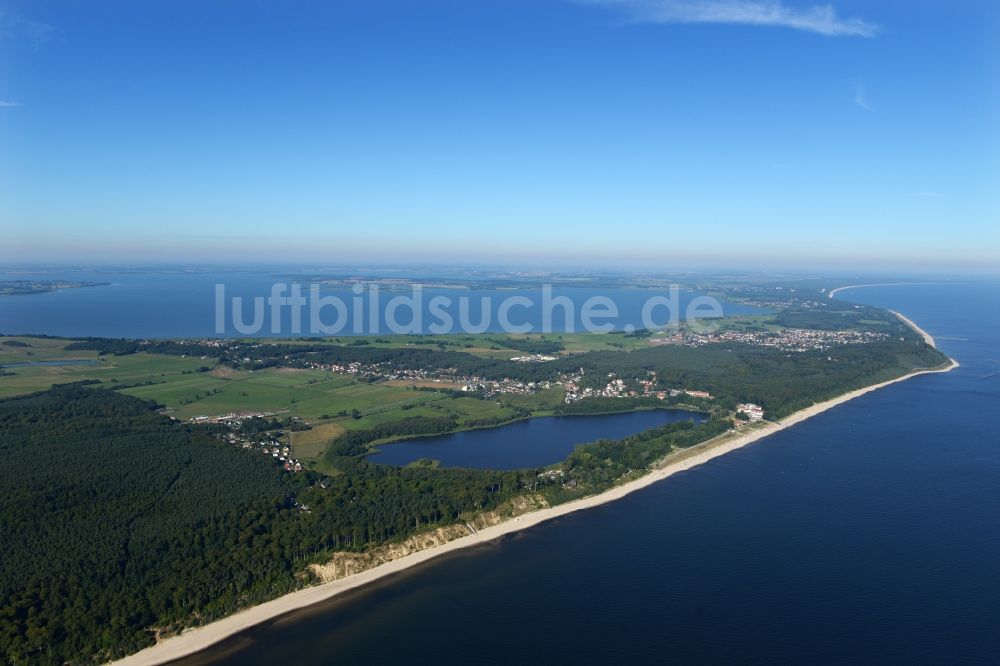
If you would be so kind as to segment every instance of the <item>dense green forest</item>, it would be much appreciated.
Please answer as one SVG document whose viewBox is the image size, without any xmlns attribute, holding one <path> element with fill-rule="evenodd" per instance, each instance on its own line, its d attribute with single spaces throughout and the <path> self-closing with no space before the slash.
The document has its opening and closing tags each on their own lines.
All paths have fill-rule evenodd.
<svg viewBox="0 0 1000 666">
<path fill-rule="evenodd" d="M 335 440 L 327 452 L 328 457 L 358 456 L 366 453 L 374 441 L 445 433 L 458 429 L 457 419 L 452 416 L 429 417 L 417 416 L 403 419 L 398 421 L 381 423 L 369 429 L 346 432 Z"/>
<path fill-rule="evenodd" d="M 234 547 L 289 511 L 297 487 L 272 466 L 218 443 L 207 431 L 183 425 L 155 413 L 152 405 L 113 392 L 73 386 L 0 402 L 0 475 L 2 479 L 3 557 L 0 566 L 0 642 L 8 659 L 56 663 L 89 655 L 111 656 L 150 642 L 143 628 L 161 620 L 179 618 L 231 602 L 226 598 L 264 599 L 294 586 L 290 568 L 280 571 L 268 553 Z"/>
<path fill-rule="evenodd" d="M 0 474 L 4 490 L 0 503 L 4 524 L 0 570 L 0 647 L 8 662 L 62 663 L 121 656 L 152 643 L 151 626 L 180 626 L 213 619 L 303 585 L 305 565 L 336 549 L 354 549 L 404 536 L 429 524 L 445 524 L 469 513 L 492 508 L 520 491 L 535 473 L 394 468 L 347 457 L 338 460 L 343 472 L 320 483 L 318 474 L 284 475 L 269 461 L 217 441 L 212 427 L 183 424 L 156 413 L 153 405 L 109 390 L 65 385 L 30 396 L 0 401 Z"/>
<path fill-rule="evenodd" d="M 564 484 L 547 486 L 544 491 L 551 504 L 562 502 L 608 488 L 625 475 L 646 470 L 665 455 L 676 449 L 687 448 L 723 433 L 729 429 L 729 423 L 722 419 L 711 419 L 698 425 L 692 420 L 674 423 L 655 428 L 618 440 L 601 440 L 578 447 L 570 455 L 562 467 Z"/>
</svg>

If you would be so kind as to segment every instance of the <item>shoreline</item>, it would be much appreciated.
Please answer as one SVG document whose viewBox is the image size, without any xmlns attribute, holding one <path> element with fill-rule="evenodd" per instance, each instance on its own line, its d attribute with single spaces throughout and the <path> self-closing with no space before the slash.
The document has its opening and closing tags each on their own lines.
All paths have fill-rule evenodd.
<svg viewBox="0 0 1000 666">
<path fill-rule="evenodd" d="M 935 349 L 937 348 L 934 338 L 920 327 L 913 321 L 898 311 L 888 310 L 901 321 L 922 337 L 926 344 Z M 881 283 L 871 284 L 849 285 L 838 287 L 830 290 L 827 294 L 829 299 L 833 299 L 838 292 L 849 289 L 880 286 L 896 286 L 909 285 L 932 284 L 954 284 L 952 283 L 921 283 L 900 282 L 896 283 Z"/>
<path fill-rule="evenodd" d="M 921 336 L 926 344 L 935 349 L 936 349 L 936 342 L 932 336 L 917 325 L 917 324 L 907 317 L 899 312 L 890 310 L 888 310 L 900 320 Z"/>
<path fill-rule="evenodd" d="M 929 285 L 952 285 L 956 283 L 952 282 L 896 282 L 894 283 L 877 283 L 849 285 L 833 288 L 827 292 L 827 297 L 833 299 L 838 292 L 849 289 L 868 287 L 889 286 Z"/>
<path fill-rule="evenodd" d="M 501 537 L 566 515 L 612 502 L 676 474 L 688 470 L 776 433 L 853 399 L 882 388 L 920 375 L 947 372 L 959 366 L 957 361 L 950 359 L 948 363 L 940 367 L 913 371 L 899 377 L 852 391 L 795 412 L 779 422 L 768 422 L 750 431 L 727 433 L 667 456 L 662 462 L 641 477 L 611 488 L 599 494 L 524 514 L 435 547 L 415 552 L 365 571 L 333 581 L 301 589 L 202 626 L 189 629 L 112 663 L 121 666 L 161 664 L 192 655 L 249 628 L 299 609 L 324 601 L 343 593 L 454 551 L 489 542 Z M 922 335 L 930 337 L 909 320 L 900 317 Z"/>
</svg>

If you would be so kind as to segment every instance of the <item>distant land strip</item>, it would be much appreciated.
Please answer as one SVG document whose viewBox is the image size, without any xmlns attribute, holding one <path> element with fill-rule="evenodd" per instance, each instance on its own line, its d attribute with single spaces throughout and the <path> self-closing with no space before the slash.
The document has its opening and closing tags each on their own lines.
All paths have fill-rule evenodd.
<svg viewBox="0 0 1000 666">
<path fill-rule="evenodd" d="M 894 286 L 925 285 L 930 286 L 955 285 L 960 284 L 953 282 L 895 282 L 893 283 L 875 283 L 867 284 L 847 285 L 831 289 L 828 293 L 828 297 L 832 299 L 839 292 L 845 290 L 865 287 Z"/>
</svg>

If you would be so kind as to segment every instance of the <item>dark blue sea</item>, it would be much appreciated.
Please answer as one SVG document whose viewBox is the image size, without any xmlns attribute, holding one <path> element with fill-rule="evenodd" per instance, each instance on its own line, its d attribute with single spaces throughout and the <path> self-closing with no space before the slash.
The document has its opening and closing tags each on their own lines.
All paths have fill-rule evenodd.
<svg viewBox="0 0 1000 666">
<path fill-rule="evenodd" d="M 241 634 L 186 663 L 267 664 L 467 663 L 896 664 L 998 663 L 1000 659 L 1000 430 L 1000 285 L 877 287 L 842 292 L 843 298 L 902 311 L 939 339 L 939 347 L 963 364 L 951 373 L 921 376 L 863 396 L 769 438 L 614 502 L 440 559 Z"/>
</svg>

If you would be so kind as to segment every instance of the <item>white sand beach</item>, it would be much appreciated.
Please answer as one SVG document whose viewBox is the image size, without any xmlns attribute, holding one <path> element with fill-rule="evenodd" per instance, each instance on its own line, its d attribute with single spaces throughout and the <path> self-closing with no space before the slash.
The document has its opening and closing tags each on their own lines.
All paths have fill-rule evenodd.
<svg viewBox="0 0 1000 666">
<path fill-rule="evenodd" d="M 857 288 L 870 287 L 897 286 L 922 285 L 932 285 L 937 286 L 957 284 L 953 282 L 893 282 L 891 283 L 875 283 L 852 285 L 847 285 L 831 289 L 827 294 L 830 299 L 834 298 L 836 294 L 844 290 Z"/>
<path fill-rule="evenodd" d="M 890 311 L 905 324 L 918 333 L 929 346 L 936 348 L 936 343 L 934 338 L 908 318 L 899 312 Z"/>
</svg>

